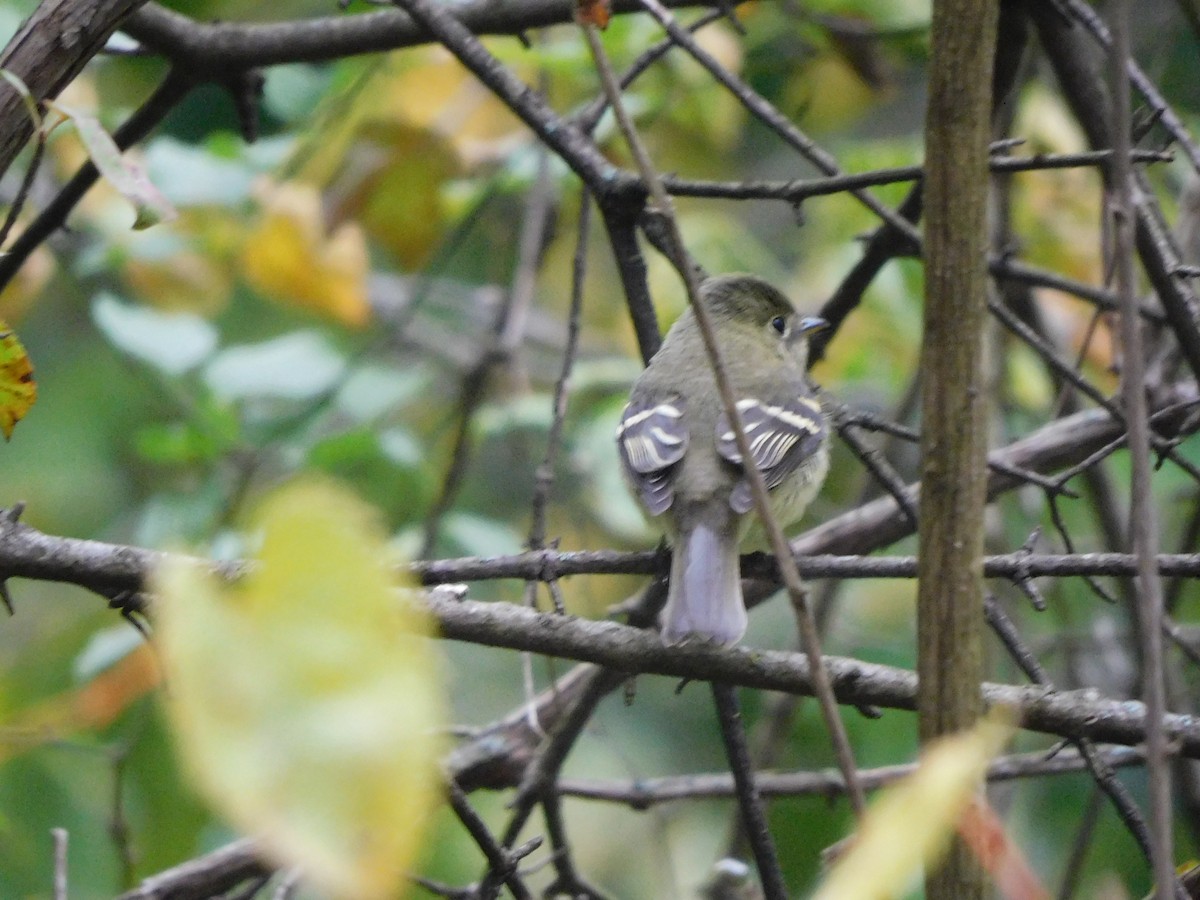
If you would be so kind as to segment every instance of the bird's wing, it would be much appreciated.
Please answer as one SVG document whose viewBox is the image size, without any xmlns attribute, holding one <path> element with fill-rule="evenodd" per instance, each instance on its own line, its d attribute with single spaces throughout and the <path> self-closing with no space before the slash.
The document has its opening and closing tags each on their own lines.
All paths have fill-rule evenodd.
<svg viewBox="0 0 1200 900">
<path fill-rule="evenodd" d="M 779 403 L 772 403 L 754 398 L 744 398 L 737 403 L 752 455 L 768 489 L 774 489 L 821 449 L 827 434 L 827 426 L 818 400 L 806 394 L 798 394 Z M 722 413 L 717 426 L 717 448 L 722 457 L 739 466 L 743 461 L 728 416 Z M 729 502 L 736 513 L 747 513 L 754 503 L 748 481 L 742 480 L 733 491 Z"/>
<path fill-rule="evenodd" d="M 688 436 L 682 420 L 683 414 L 681 398 L 673 398 L 662 402 L 633 400 L 627 405 L 616 433 L 620 454 L 627 476 L 637 489 L 648 512 L 652 515 L 658 515 L 670 508 L 673 498 L 672 476 L 678 462 L 682 459 L 687 448 Z"/>
</svg>

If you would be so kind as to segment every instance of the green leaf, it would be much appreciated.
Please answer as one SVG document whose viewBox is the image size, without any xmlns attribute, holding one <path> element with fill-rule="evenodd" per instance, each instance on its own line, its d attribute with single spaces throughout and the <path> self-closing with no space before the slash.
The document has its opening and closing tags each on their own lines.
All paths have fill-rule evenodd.
<svg viewBox="0 0 1200 900">
<path fill-rule="evenodd" d="M 211 437 L 188 422 L 171 422 L 167 423 L 152 423 L 142 427 L 136 432 L 135 445 L 138 455 L 149 462 L 167 465 L 192 464 L 212 460 L 219 449 Z"/>
<path fill-rule="evenodd" d="M 222 158 L 206 148 L 188 144 L 169 137 L 160 137 L 148 145 L 145 155 L 147 169 L 156 183 L 163 185 L 163 192 L 172 202 L 182 207 L 204 205 L 226 205 L 243 203 L 249 195 L 257 171 L 242 160 Z"/>
<path fill-rule="evenodd" d="M 87 682 L 127 656 L 145 642 L 145 637 L 126 622 L 122 621 L 118 624 L 101 630 L 93 634 L 83 649 L 73 662 L 73 675 L 78 682 Z"/>
<path fill-rule="evenodd" d="M 442 530 L 443 539 L 450 542 L 452 554 L 472 556 L 510 555 L 520 553 L 524 548 L 522 539 L 514 529 L 506 523 L 467 512 L 453 512 L 445 517 Z"/>
<path fill-rule="evenodd" d="M 345 361 L 321 332 L 312 329 L 293 333 L 259 343 L 229 347 L 216 356 L 206 368 L 205 381 L 221 399 L 271 398 L 293 400 L 303 400 L 317 396 L 330 389 L 342 376 L 346 366 Z"/>
<path fill-rule="evenodd" d="M 423 457 L 420 446 L 410 433 L 401 428 L 379 429 L 374 426 L 364 426 L 324 438 L 309 448 L 307 461 L 309 465 L 351 484 L 364 495 L 375 498 L 390 521 L 395 523 L 412 521 L 428 508 L 435 483 L 422 469 Z"/>
<path fill-rule="evenodd" d="M 217 347 L 218 337 L 215 327 L 201 316 L 185 312 L 166 312 L 147 307 L 124 303 L 111 293 L 101 291 L 92 301 L 92 319 L 113 345 L 130 355 L 169 375 L 181 375 L 197 366 L 210 356 Z"/>
</svg>

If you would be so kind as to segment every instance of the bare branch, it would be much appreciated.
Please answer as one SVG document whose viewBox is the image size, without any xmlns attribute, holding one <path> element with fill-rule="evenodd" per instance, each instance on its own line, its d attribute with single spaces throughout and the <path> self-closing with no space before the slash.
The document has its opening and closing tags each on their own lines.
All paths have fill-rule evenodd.
<svg viewBox="0 0 1200 900">
<path fill-rule="evenodd" d="M 748 648 L 723 649 L 701 646 L 665 647 L 655 634 L 610 622 L 591 621 L 536 612 L 511 604 L 453 600 L 431 595 L 429 605 L 445 638 L 535 652 L 602 664 L 621 671 L 662 675 L 696 681 L 723 681 L 732 684 L 811 696 L 813 688 L 810 670 L 803 654 Z M 988 705 L 1007 705 L 1016 711 L 1022 728 L 1049 734 L 1133 746 L 1145 739 L 1145 708 L 1139 701 L 1098 698 L 1094 690 L 1060 691 L 985 682 L 982 695 Z M 840 657 L 824 656 L 835 695 L 841 704 L 913 710 L 916 702 L 916 674 L 910 671 Z M 1188 758 L 1200 758 L 1200 717 L 1169 713 L 1163 720 L 1164 731 Z"/>
<path fill-rule="evenodd" d="M 638 779 L 630 782 L 616 782 L 597 779 L 563 779 L 558 786 L 564 795 L 599 801 L 624 804 L 635 810 L 644 811 L 657 805 L 685 800 L 733 798 L 735 790 L 731 773 L 719 773 Z M 1068 749 L 1052 755 L 1042 751 L 1001 757 L 990 763 L 986 776 L 989 782 L 1000 783 L 1013 780 L 1075 773 L 1086 769 L 1086 761 L 1077 751 Z M 760 772 L 756 774 L 756 785 L 762 797 L 837 796 L 844 793 L 844 782 L 835 770 L 817 772 Z M 860 769 L 864 789 L 876 790 L 913 773 L 917 767 L 915 763 Z M 1144 752 L 1137 747 L 1116 747 L 1101 751 L 1103 760 L 1112 767 L 1137 766 L 1144 762 Z"/>
</svg>

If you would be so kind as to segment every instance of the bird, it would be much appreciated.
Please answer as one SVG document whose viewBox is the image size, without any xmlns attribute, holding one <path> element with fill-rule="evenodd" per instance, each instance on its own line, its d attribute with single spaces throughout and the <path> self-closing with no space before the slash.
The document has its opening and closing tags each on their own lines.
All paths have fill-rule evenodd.
<svg viewBox="0 0 1200 900">
<path fill-rule="evenodd" d="M 753 494 L 731 424 L 722 402 L 694 312 L 689 308 L 679 317 L 633 386 L 615 435 L 625 478 L 650 519 L 659 519 L 673 550 L 667 601 L 662 615 L 661 636 L 667 645 L 699 640 L 729 647 L 743 638 L 748 622 L 739 573 L 739 551 L 767 549 L 766 534 L 753 511 Z M 806 375 L 810 336 L 829 325 L 819 317 L 801 315 L 782 292 L 754 274 L 725 274 L 701 282 L 698 300 L 707 311 L 753 458 L 763 477 L 775 518 L 783 529 L 799 520 L 825 480 L 829 465 L 829 427 L 818 396 Z"/>
</svg>

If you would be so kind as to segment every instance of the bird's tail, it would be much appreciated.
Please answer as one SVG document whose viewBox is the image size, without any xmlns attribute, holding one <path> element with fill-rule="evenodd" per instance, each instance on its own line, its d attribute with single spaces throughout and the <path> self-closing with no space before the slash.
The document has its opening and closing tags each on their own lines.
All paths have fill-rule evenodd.
<svg viewBox="0 0 1200 900">
<path fill-rule="evenodd" d="M 678 643 L 691 636 L 725 645 L 735 644 L 745 634 L 748 618 L 742 597 L 736 537 L 730 528 L 716 528 L 704 523 L 699 523 L 679 534 L 674 550 L 667 602 L 663 616 L 662 637 L 667 644 Z"/>
</svg>

